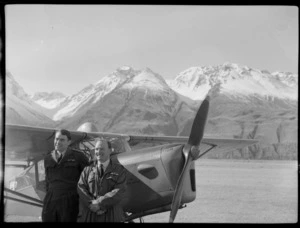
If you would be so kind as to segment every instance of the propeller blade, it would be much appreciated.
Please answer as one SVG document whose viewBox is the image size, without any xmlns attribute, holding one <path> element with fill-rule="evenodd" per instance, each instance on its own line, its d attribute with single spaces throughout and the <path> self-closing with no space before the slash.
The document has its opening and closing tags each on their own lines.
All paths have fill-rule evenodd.
<svg viewBox="0 0 300 228">
<path fill-rule="evenodd" d="M 183 182 L 186 177 L 187 173 L 188 174 L 187 170 L 188 170 L 192 161 L 192 157 L 191 157 L 189 152 L 190 148 L 188 145 L 189 148 L 184 147 L 183 152 L 184 155 L 186 159 L 185 158 L 185 163 L 182 171 L 178 181 L 176 185 L 175 192 L 172 202 L 170 215 L 169 220 L 170 223 L 173 223 L 174 220 L 180 205 L 182 196 L 183 188 Z"/>
<path fill-rule="evenodd" d="M 198 146 L 203 138 L 204 130 L 208 113 L 209 107 L 209 102 L 210 98 L 208 94 L 202 103 L 197 113 L 193 123 L 190 135 L 188 142 L 184 147 L 183 149 L 183 153 L 185 160 L 184 166 L 176 185 L 175 191 L 172 202 L 170 215 L 169 220 L 170 223 L 173 223 L 176 215 L 181 203 L 181 201 L 183 190 L 183 186 L 184 180 L 185 180 L 188 173 L 189 168 L 193 160 L 194 160 L 198 157 L 197 156 L 193 154 L 193 156 L 191 153 L 192 147 Z"/>
<path fill-rule="evenodd" d="M 188 144 L 195 146 L 198 146 L 203 137 L 205 126 L 209 108 L 209 102 L 210 98 L 211 97 L 207 96 L 206 97 L 202 103 L 197 113 L 193 123 L 190 135 L 188 142 Z"/>
</svg>

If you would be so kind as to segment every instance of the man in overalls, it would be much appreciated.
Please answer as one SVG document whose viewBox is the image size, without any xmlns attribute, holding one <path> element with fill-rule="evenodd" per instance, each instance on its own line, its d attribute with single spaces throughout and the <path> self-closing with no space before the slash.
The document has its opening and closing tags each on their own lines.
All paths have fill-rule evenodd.
<svg viewBox="0 0 300 228">
<path fill-rule="evenodd" d="M 95 163 L 85 168 L 80 177 L 78 184 L 78 192 L 80 199 L 80 209 L 78 218 L 78 222 L 124 222 L 124 214 L 123 209 L 120 203 L 124 197 L 126 191 L 127 173 L 126 169 L 115 159 L 111 159 L 110 155 L 112 151 L 110 142 L 104 139 L 98 139 L 95 145 L 95 155 L 96 159 Z"/>
<path fill-rule="evenodd" d="M 44 160 L 46 187 L 46 195 L 44 200 L 44 204 L 42 212 L 42 222 L 76 222 L 79 209 L 79 201 L 77 191 L 77 183 L 84 167 L 89 165 L 88 159 L 82 152 L 71 149 L 69 146 L 71 142 L 71 137 L 70 132 L 64 129 L 56 131 L 54 142 L 54 149 L 51 153 L 47 154 Z"/>
</svg>

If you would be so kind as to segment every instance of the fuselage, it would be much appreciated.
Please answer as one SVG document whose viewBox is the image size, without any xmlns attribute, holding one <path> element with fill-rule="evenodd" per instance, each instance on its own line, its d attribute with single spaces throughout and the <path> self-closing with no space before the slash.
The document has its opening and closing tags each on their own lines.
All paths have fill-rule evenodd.
<svg viewBox="0 0 300 228">
<path fill-rule="evenodd" d="M 162 146 L 158 146 L 134 151 L 126 153 L 117 154 L 116 159 L 127 169 L 128 173 L 127 189 L 126 196 L 122 202 L 125 211 L 132 213 L 137 213 L 143 211 L 152 210 L 163 206 L 167 206 L 171 204 L 175 188 L 184 164 L 184 158 L 182 155 L 182 145 L 178 144 L 170 144 Z M 187 178 L 184 184 L 184 189 L 181 204 L 192 202 L 196 197 L 195 170 L 194 161 L 189 169 L 189 178 Z"/>
</svg>

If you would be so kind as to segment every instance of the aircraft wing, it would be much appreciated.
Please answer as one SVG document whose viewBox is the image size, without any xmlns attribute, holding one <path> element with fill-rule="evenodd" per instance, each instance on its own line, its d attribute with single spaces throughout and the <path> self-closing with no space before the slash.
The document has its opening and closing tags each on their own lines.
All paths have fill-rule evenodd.
<svg viewBox="0 0 300 228">
<path fill-rule="evenodd" d="M 5 157 L 6 161 L 17 161 L 40 160 L 49 152 L 54 149 L 53 148 L 55 129 L 47 128 L 33 127 L 21 125 L 5 124 Z M 184 144 L 188 141 L 188 137 L 176 136 L 145 136 L 98 132 L 91 132 L 89 133 L 77 131 L 70 131 L 72 139 L 72 144 L 80 141 L 89 140 L 98 137 L 121 137 L 125 138 L 133 150 L 146 147 L 155 146 L 168 143 L 173 143 Z M 200 146 L 200 151 L 205 151 L 211 148 L 215 152 L 225 152 L 245 147 L 258 142 L 256 140 L 236 139 L 229 139 L 207 138 L 204 137 Z"/>
<path fill-rule="evenodd" d="M 228 152 L 243 148 L 254 144 L 258 143 L 258 140 L 246 139 L 228 139 L 222 138 L 224 139 L 218 138 L 203 138 L 200 147 L 200 153 L 199 157 L 201 157 L 205 153 L 211 150 L 211 153 L 215 153 L 216 154 Z M 205 149 L 209 149 L 206 152 Z"/>
<path fill-rule="evenodd" d="M 244 147 L 249 146 L 253 144 L 258 143 L 258 140 L 246 139 L 239 139 L 217 138 L 210 138 L 204 137 L 201 142 L 200 147 L 200 156 L 209 149 L 210 150 L 215 153 L 222 153 L 244 148 Z M 188 142 L 188 137 L 176 136 L 134 136 L 130 136 L 129 144 L 134 148 L 147 147 L 148 143 L 152 146 L 169 143 L 177 143 L 184 144 Z"/>
<path fill-rule="evenodd" d="M 39 160 L 43 158 L 47 153 L 54 149 L 54 141 L 55 129 L 47 128 L 34 127 L 19 125 L 5 124 L 5 157 L 6 161 L 18 161 Z M 70 131 L 73 143 L 88 138 L 87 134 L 83 132 Z"/>
<path fill-rule="evenodd" d="M 6 162 L 15 161 L 22 161 L 41 160 L 46 154 L 54 149 L 54 137 L 56 129 L 52 128 L 46 128 L 26 126 L 24 125 L 6 124 L 5 127 L 5 158 Z M 90 133 L 79 131 L 70 131 L 72 140 L 71 146 L 78 142 L 87 141 L 92 140 L 97 137 L 116 138 L 124 138 L 129 139 L 129 136 L 123 134 L 119 134 L 99 132 L 88 132 Z"/>
</svg>

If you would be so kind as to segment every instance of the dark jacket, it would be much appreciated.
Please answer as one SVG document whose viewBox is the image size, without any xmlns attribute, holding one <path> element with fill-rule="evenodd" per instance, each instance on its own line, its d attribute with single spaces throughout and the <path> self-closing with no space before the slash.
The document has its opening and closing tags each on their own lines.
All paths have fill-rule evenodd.
<svg viewBox="0 0 300 228">
<path fill-rule="evenodd" d="M 89 165 L 88 158 L 81 152 L 68 148 L 65 154 L 59 163 L 54 160 L 51 153 L 47 154 L 44 160 L 45 173 L 46 187 L 46 194 L 49 190 L 66 191 L 72 191 L 77 192 L 77 184 L 81 173 L 84 168 Z"/>
<path fill-rule="evenodd" d="M 79 222 L 124 222 L 124 213 L 120 203 L 124 196 L 126 189 L 126 169 L 120 164 L 111 160 L 103 175 L 101 179 L 98 175 L 96 164 L 92 164 L 84 169 L 81 175 L 78 183 L 79 205 Z M 96 198 L 102 196 L 103 196 L 101 202 L 99 202 L 99 206 L 106 211 L 103 215 L 98 215 L 90 210 L 88 207 L 91 201 Z"/>
</svg>

